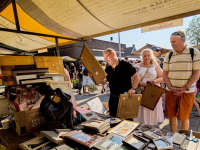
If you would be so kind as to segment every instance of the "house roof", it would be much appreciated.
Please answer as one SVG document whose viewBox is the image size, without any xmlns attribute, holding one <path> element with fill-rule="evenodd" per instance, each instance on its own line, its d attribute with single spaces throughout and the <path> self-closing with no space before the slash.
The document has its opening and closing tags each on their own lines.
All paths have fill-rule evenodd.
<svg viewBox="0 0 200 150">
<path fill-rule="evenodd" d="M 200 5 L 199 0 L 178 0 L 174 1 L 170 0 L 158 0 L 160 1 L 150 0 L 146 1 L 142 0 L 118 0 L 116 1 L 110 0 L 40 0 L 1 0 L 0 9 L 0 42 L 10 46 L 14 48 L 26 51 L 33 51 L 51 47 L 55 47 L 56 40 L 59 45 L 63 45 L 76 42 L 77 41 L 84 41 L 96 37 L 114 33 L 132 29 L 176 19 L 198 14 L 200 14 Z"/>
<path fill-rule="evenodd" d="M 133 55 L 141 55 L 143 50 L 149 48 L 153 47 L 151 46 L 157 46 L 155 45 L 154 45 L 146 43 L 147 44 L 138 50 L 130 54 Z M 162 53 L 161 51 L 161 55 L 166 53 L 172 50 L 173 49 L 168 49 L 158 46 L 157 47 L 161 49 Z"/>
<path fill-rule="evenodd" d="M 200 43 L 199 45 L 191 46 L 193 47 L 199 50 L 200 50 Z"/>
</svg>

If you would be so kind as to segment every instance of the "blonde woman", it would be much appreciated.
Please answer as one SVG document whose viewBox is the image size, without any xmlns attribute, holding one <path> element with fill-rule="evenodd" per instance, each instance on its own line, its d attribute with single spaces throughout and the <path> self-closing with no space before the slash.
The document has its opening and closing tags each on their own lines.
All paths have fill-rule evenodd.
<svg viewBox="0 0 200 150">
<path fill-rule="evenodd" d="M 158 64 L 157 65 L 157 61 L 151 49 L 144 49 L 142 53 L 142 55 L 143 61 L 140 63 L 135 65 L 135 67 L 140 77 L 140 79 L 142 79 L 143 80 L 139 82 L 139 86 L 140 85 L 145 87 L 147 85 L 147 81 L 150 81 L 152 85 L 156 85 L 160 86 L 160 83 L 163 83 L 162 70 Z M 162 104 L 162 100 L 160 97 L 159 103 L 158 101 L 157 105 L 153 111 L 149 109 L 142 106 L 140 106 L 140 108 L 138 118 L 135 118 L 132 120 L 140 122 L 144 124 L 157 125 L 158 122 L 163 122 L 164 120 L 163 109 Z M 146 76 L 145 73 L 148 68 L 147 74 L 146 72 Z"/>
</svg>

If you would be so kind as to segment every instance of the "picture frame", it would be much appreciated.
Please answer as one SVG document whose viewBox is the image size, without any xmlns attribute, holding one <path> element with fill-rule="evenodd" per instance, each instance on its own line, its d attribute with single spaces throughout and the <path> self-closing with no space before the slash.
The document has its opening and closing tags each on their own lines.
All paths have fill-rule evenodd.
<svg viewBox="0 0 200 150">
<path fill-rule="evenodd" d="M 59 145 L 57 145 L 57 144 L 51 141 L 45 137 L 41 135 L 39 136 L 38 136 L 34 138 L 24 142 L 20 144 L 19 145 L 20 148 L 24 150 L 33 150 L 40 149 L 44 148 L 48 146 L 50 148 L 54 148 Z"/>
<path fill-rule="evenodd" d="M 19 80 L 20 84 L 29 84 L 36 83 L 47 82 L 53 79 L 51 78 L 53 77 L 46 77 L 48 78 L 44 78 L 38 79 L 39 78 L 27 79 Z"/>
<path fill-rule="evenodd" d="M 155 139 L 160 138 L 160 136 L 151 131 L 146 131 L 142 132 L 142 134 L 143 136 L 148 138 L 152 140 Z"/>
<path fill-rule="evenodd" d="M 14 80 L 17 85 L 21 84 L 20 83 L 20 80 L 31 79 L 36 79 L 37 78 L 37 74 L 30 74 L 28 75 L 19 75 L 15 76 L 15 79 Z"/>
<path fill-rule="evenodd" d="M 142 94 L 141 106 L 145 107 L 151 110 L 154 110 L 164 91 L 164 88 L 161 87 L 156 85 L 152 86 L 151 82 L 147 81 L 147 85 L 144 90 Z"/>
<path fill-rule="evenodd" d="M 53 81 L 56 82 L 62 82 L 66 81 L 66 75 L 64 74 L 50 73 L 47 73 L 43 74 L 38 74 L 38 78 L 41 78 L 52 77 Z"/>
<path fill-rule="evenodd" d="M 104 113 L 106 110 L 102 103 L 98 97 L 95 98 L 91 100 L 86 103 L 90 109 L 91 110 L 98 113 L 104 114 Z"/>
<path fill-rule="evenodd" d="M 101 118 L 94 112 L 93 111 L 83 114 L 81 114 L 83 118 L 87 121 L 91 119 L 97 119 L 101 120 Z"/>
<path fill-rule="evenodd" d="M 105 137 L 93 147 L 97 148 L 95 149 L 104 150 L 118 150 L 116 149 L 120 148 L 123 143 L 121 142 L 126 138 L 117 134 L 111 133 Z"/>
<path fill-rule="evenodd" d="M 21 70 L 17 69 L 13 69 L 11 70 L 13 75 L 13 77 L 15 81 L 15 84 L 16 82 L 15 78 L 16 80 L 16 76 L 23 75 L 38 74 L 45 73 L 49 73 L 49 69 L 47 68 L 36 68 L 34 69 L 19 69 Z"/>
<path fill-rule="evenodd" d="M 153 141 L 157 149 L 157 150 L 172 149 L 173 149 L 173 146 L 172 137 L 163 137 L 161 138 L 153 139 Z M 169 140 L 170 138 L 170 142 Z"/>
<path fill-rule="evenodd" d="M 123 143 L 127 144 L 127 146 L 128 144 L 130 148 L 131 147 L 138 150 L 141 150 L 147 146 L 150 141 L 151 140 L 146 139 L 136 135 L 136 134 L 133 133 L 131 134 L 123 140 Z"/>
<path fill-rule="evenodd" d="M 67 81 L 59 82 L 54 82 L 50 81 L 46 83 L 48 84 L 46 85 L 50 85 L 55 91 L 56 88 L 60 88 L 62 91 L 63 92 L 67 94 L 71 95 L 71 100 L 70 100 L 75 108 L 77 106 L 75 98 L 73 91 L 71 87 L 71 82 Z"/>
<path fill-rule="evenodd" d="M 110 125 L 108 121 L 106 120 L 92 119 L 89 120 L 80 124 L 82 126 L 86 129 L 89 129 L 100 133 L 104 133 L 106 130 L 110 128 Z"/>
<path fill-rule="evenodd" d="M 112 133 L 110 132 L 117 134 L 121 136 L 126 137 L 138 127 L 140 126 L 140 123 L 138 122 L 131 121 L 125 120 L 121 122 L 116 126 L 112 128 L 112 129 L 107 132 L 108 133 Z"/>
<path fill-rule="evenodd" d="M 119 103 L 118 102 L 117 117 L 119 117 L 121 119 L 133 118 L 137 118 L 138 117 L 140 105 L 142 97 L 142 94 L 134 94 L 134 96 L 132 97 L 129 96 L 129 94 L 120 94 Z"/>
<path fill-rule="evenodd" d="M 91 72 L 93 76 L 93 78 L 97 84 L 100 84 L 102 80 L 106 78 L 106 73 L 101 66 L 92 53 L 89 49 L 86 44 L 85 44 L 82 51 L 80 58 L 80 60 L 88 71 L 89 72 Z"/>
<path fill-rule="evenodd" d="M 15 110 L 17 111 L 30 110 L 35 107 L 35 105 L 39 106 L 41 105 L 37 103 L 40 102 L 41 102 L 44 97 L 43 94 L 44 94 L 44 90 L 47 84 L 44 82 L 40 83 L 26 84 L 18 85 L 14 85 L 8 86 L 8 93 L 10 102 L 15 106 Z M 25 92 L 26 92 L 26 94 L 22 94 Z"/>
</svg>

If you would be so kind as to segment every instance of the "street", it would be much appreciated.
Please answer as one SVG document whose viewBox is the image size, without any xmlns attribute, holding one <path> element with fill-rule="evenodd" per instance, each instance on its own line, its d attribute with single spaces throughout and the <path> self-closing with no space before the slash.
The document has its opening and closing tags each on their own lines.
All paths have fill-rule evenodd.
<svg viewBox="0 0 200 150">
<path fill-rule="evenodd" d="M 88 95 L 89 94 L 83 95 L 85 94 L 80 95 L 79 96 L 77 92 L 76 94 L 77 89 L 73 89 L 75 98 L 76 98 L 77 104 L 79 107 L 86 104 L 89 101 L 97 97 L 102 101 L 100 102 L 108 102 L 109 100 L 109 94 L 105 93 L 101 94 L 101 87 L 99 84 L 98 88 L 99 89 L 93 92 L 95 93 L 91 93 Z M 192 129 L 194 131 L 199 131 L 200 133 L 200 117 L 199 117 L 195 114 L 190 114 L 189 121 L 190 121 L 190 125 L 189 129 Z M 163 125 L 166 124 L 163 129 L 169 131 L 170 131 L 169 119 L 167 118 L 165 118 Z M 196 112 L 196 109 L 193 105 L 192 113 Z M 180 121 L 178 121 L 178 129 L 180 129 Z M 159 123 L 158 126 L 159 126 L 163 123 Z M 82 91 L 81 93 L 83 93 Z"/>
</svg>

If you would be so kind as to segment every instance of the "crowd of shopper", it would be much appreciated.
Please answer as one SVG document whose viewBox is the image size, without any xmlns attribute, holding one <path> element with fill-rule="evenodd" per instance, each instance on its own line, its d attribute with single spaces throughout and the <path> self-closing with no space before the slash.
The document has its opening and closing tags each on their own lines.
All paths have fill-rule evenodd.
<svg viewBox="0 0 200 150">
<path fill-rule="evenodd" d="M 105 60 L 109 65 L 105 69 L 107 76 L 102 82 L 103 85 L 107 81 L 109 82 L 110 92 L 109 106 L 110 116 L 116 116 L 120 94 L 124 94 L 124 92 L 128 92 L 131 98 L 136 92 L 138 85 L 146 87 L 148 81 L 150 81 L 152 85 L 157 85 L 162 87 L 166 86 L 165 95 L 165 117 L 169 117 L 170 121 L 171 132 L 177 132 L 177 119 L 179 119 L 181 123 L 181 129 L 189 130 L 189 116 L 192 110 L 193 102 L 197 108 L 198 114 L 199 116 L 199 106 L 196 102 L 199 100 L 195 98 L 195 84 L 199 77 L 200 73 L 200 54 L 198 50 L 193 48 L 189 48 L 185 43 L 185 36 L 186 38 L 185 31 L 179 30 L 172 33 L 170 37 L 171 47 L 172 45 L 173 50 L 164 57 L 166 58 L 160 57 L 161 49 L 155 46 L 150 49 L 144 49 L 142 53 L 142 58 L 141 62 L 135 61 L 137 62 L 128 61 L 128 57 L 124 60 L 118 60 L 115 50 L 109 48 L 105 50 L 103 55 Z M 134 120 L 146 124 L 156 125 L 159 122 L 163 122 L 164 118 L 163 110 L 162 105 L 162 100 L 161 97 L 154 110 L 150 110 L 142 106 L 140 106 L 139 114 L 137 118 L 134 118 Z M 91 73 L 90 75 L 91 79 L 92 77 Z"/>
</svg>

